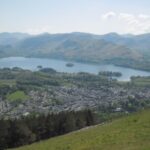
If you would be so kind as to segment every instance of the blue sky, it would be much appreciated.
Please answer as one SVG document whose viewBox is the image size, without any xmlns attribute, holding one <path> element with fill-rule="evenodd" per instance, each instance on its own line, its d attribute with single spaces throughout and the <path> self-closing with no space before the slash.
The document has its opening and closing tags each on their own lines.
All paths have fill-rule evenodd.
<svg viewBox="0 0 150 150">
<path fill-rule="evenodd" d="M 146 33 L 150 32 L 150 0 L 0 0 L 0 32 L 26 32 L 34 34 L 38 34 L 44 32 L 54 33 L 77 32 L 86 32 L 98 34 L 104 34 L 110 32 L 117 32 L 121 34 L 131 33 L 136 34 Z"/>
</svg>

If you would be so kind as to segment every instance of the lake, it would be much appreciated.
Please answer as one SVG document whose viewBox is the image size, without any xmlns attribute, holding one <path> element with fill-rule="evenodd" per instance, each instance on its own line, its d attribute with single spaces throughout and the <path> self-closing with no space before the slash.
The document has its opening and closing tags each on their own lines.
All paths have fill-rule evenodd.
<svg viewBox="0 0 150 150">
<path fill-rule="evenodd" d="M 10 68 L 15 67 L 19 67 L 25 69 L 29 69 L 35 71 L 37 70 L 37 66 L 41 65 L 44 69 L 44 67 L 52 68 L 59 72 L 77 73 L 78 72 L 86 72 L 96 74 L 101 71 L 105 71 L 120 72 L 122 73 L 122 76 L 118 78 L 117 79 L 121 81 L 129 81 L 131 76 L 150 76 L 150 72 L 149 72 L 138 70 L 122 67 L 120 67 L 112 65 L 103 65 L 87 64 L 83 63 L 71 62 L 75 65 L 72 67 L 68 67 L 65 65 L 69 62 L 68 61 L 52 59 L 38 58 L 33 58 L 15 57 L 9 57 L 7 58 L 1 58 L 0 61 L 0 68 L 8 67 Z"/>
</svg>

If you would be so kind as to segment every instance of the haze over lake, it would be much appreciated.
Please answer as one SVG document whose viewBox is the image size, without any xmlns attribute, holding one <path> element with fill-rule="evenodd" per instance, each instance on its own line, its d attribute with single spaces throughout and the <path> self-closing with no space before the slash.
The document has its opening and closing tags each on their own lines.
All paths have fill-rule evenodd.
<svg viewBox="0 0 150 150">
<path fill-rule="evenodd" d="M 150 76 L 150 72 L 143 71 L 139 70 L 132 69 L 130 68 L 120 67 L 112 65 L 102 65 L 88 64 L 76 62 L 73 62 L 74 66 L 72 67 L 68 67 L 65 65 L 69 62 L 68 61 L 52 59 L 38 58 L 33 58 L 15 57 L 9 57 L 7 58 L 1 58 L 0 61 L 0 68 L 8 67 L 10 68 L 15 67 L 19 67 L 25 69 L 33 70 L 33 71 L 37 70 L 37 66 L 41 66 L 44 68 L 49 67 L 47 68 L 52 68 L 59 72 L 76 73 L 80 72 L 84 72 L 96 74 L 101 71 L 105 71 L 120 72 L 122 73 L 122 76 L 118 78 L 118 80 L 123 81 L 129 81 L 131 76 Z"/>
</svg>

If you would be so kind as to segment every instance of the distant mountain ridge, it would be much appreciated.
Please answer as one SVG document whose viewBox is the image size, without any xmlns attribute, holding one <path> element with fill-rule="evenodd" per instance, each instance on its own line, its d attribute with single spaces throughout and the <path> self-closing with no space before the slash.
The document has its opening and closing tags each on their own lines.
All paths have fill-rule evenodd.
<svg viewBox="0 0 150 150">
<path fill-rule="evenodd" d="M 2 32 L 4 33 L 0 33 L 0 45 L 10 45 L 14 44 L 20 40 L 22 40 L 30 36 L 29 34 L 23 33 L 17 33 L 19 32 L 14 33 Z"/>
<path fill-rule="evenodd" d="M 109 42 L 114 42 L 112 43 L 123 45 L 129 47 L 127 48 L 135 49 L 143 53 L 150 53 L 150 33 L 138 35 L 121 35 L 114 33 L 111 33 L 107 34 L 100 36 L 100 39 L 103 39 Z"/>
<path fill-rule="evenodd" d="M 35 57 L 54 58 L 72 60 L 77 61 L 97 63 L 109 63 L 129 67 L 146 70 L 150 70 L 150 65 L 148 65 L 149 60 L 150 56 L 150 34 L 137 35 L 120 35 L 116 33 L 111 33 L 103 35 L 96 35 L 87 33 L 73 32 L 74 33 L 54 34 L 49 34 L 47 33 L 39 35 L 33 36 L 27 34 L 15 33 L 5 33 L 1 33 L 0 36 L 0 57 L 18 56 L 29 57 Z M 8 42 L 1 42 L 6 40 Z M 1 37 L 5 37 L 4 39 Z"/>
</svg>

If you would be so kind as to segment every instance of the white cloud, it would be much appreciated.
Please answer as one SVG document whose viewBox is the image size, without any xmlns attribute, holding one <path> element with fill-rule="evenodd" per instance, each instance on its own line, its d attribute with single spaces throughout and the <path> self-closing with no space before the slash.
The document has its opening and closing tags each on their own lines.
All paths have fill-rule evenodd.
<svg viewBox="0 0 150 150">
<path fill-rule="evenodd" d="M 118 16 L 119 19 L 124 20 L 128 22 L 132 22 L 134 20 L 135 22 L 135 16 L 131 14 L 124 13 L 120 13 Z"/>
<path fill-rule="evenodd" d="M 116 13 L 112 11 L 108 12 L 102 15 L 102 18 L 105 19 L 110 19 L 114 17 L 116 17 Z"/>
<path fill-rule="evenodd" d="M 145 14 L 140 14 L 138 15 L 126 13 L 121 13 L 109 12 L 107 13 L 102 15 L 101 17 L 106 20 L 110 22 L 107 23 L 113 24 L 114 23 L 114 19 L 113 22 L 108 18 L 115 18 L 115 20 L 117 23 L 117 24 L 121 26 L 122 30 L 123 30 L 129 33 L 139 34 L 143 33 L 150 32 L 150 16 Z"/>
<path fill-rule="evenodd" d="M 150 19 L 150 16 L 149 15 L 141 14 L 138 16 L 140 19 Z"/>
</svg>

